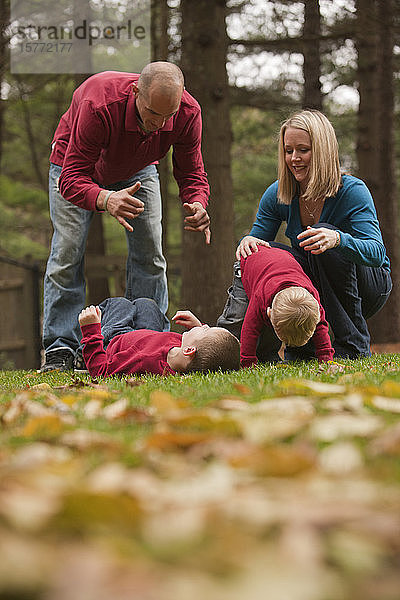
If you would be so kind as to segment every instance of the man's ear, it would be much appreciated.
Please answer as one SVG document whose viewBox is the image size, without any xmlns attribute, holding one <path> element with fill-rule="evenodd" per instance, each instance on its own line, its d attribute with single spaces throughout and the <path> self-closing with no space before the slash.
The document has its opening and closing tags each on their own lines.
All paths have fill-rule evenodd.
<svg viewBox="0 0 400 600">
<path fill-rule="evenodd" d="M 134 83 L 132 83 L 132 88 L 135 95 L 136 97 L 137 95 L 139 91 L 139 90 L 136 84 Z"/>
<path fill-rule="evenodd" d="M 194 358 L 197 352 L 197 348 L 195 347 L 184 347 L 182 351 L 183 355 L 191 358 L 192 359 Z"/>
<path fill-rule="evenodd" d="M 267 307 L 266 312 L 268 318 L 270 318 L 271 312 L 271 307 Z"/>
</svg>

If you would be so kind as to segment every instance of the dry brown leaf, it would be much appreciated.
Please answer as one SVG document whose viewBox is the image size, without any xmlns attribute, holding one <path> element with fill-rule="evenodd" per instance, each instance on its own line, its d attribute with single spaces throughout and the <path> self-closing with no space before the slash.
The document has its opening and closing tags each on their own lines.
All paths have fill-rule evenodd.
<svg viewBox="0 0 400 600">
<path fill-rule="evenodd" d="M 185 449 L 195 444 L 203 442 L 211 437 L 209 433 L 203 432 L 185 432 L 163 431 L 161 432 L 155 432 L 147 438 L 144 443 L 144 448 L 149 449 L 171 450 L 180 449 Z"/>
<path fill-rule="evenodd" d="M 245 468 L 255 472 L 261 476 L 288 477 L 296 475 L 313 467 L 315 463 L 315 456 L 313 452 L 309 447 L 302 445 L 295 446 L 281 445 L 276 445 L 272 447 L 258 448 L 245 455 L 231 459 L 230 464 L 237 468 Z"/>
<path fill-rule="evenodd" d="M 247 385 L 239 383 L 234 382 L 233 385 L 234 388 L 242 395 L 247 395 L 251 394 L 251 390 Z"/>
</svg>

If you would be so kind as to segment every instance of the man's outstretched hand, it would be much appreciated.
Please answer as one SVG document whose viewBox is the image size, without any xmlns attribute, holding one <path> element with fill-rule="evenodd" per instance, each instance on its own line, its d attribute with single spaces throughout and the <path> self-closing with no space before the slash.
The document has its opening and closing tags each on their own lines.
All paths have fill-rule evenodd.
<svg viewBox="0 0 400 600">
<path fill-rule="evenodd" d="M 141 183 L 137 181 L 134 185 L 112 193 L 109 197 L 107 203 L 107 211 L 124 227 L 131 232 L 133 231 L 133 227 L 128 223 L 126 219 L 134 219 L 142 213 L 144 209 L 144 203 L 133 195 L 140 188 Z M 103 208 L 104 198 L 106 194 L 102 194 L 102 201 L 98 203 L 100 209 Z"/>
<path fill-rule="evenodd" d="M 211 237 L 210 224 L 210 218 L 206 210 L 200 202 L 195 202 L 191 203 L 184 203 L 183 206 L 186 215 L 184 219 L 184 229 L 189 231 L 193 231 L 204 232 L 206 244 L 210 244 Z"/>
</svg>

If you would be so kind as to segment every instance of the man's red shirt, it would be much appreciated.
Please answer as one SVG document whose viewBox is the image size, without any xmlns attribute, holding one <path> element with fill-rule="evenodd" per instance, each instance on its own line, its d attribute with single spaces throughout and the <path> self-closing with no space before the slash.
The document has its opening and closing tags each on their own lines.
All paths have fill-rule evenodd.
<svg viewBox="0 0 400 600">
<path fill-rule="evenodd" d="M 181 201 L 190 203 L 198 200 L 206 208 L 209 195 L 209 187 L 201 153 L 201 134 L 202 130 L 201 109 L 196 100 L 184 89 L 178 112 L 167 121 L 161 129 L 151 133 L 145 133 L 140 126 L 136 114 L 136 102 L 132 84 L 138 82 L 139 74 L 109 71 L 94 75 L 86 80 L 74 93 L 70 107 L 62 117 L 53 138 L 50 162 L 63 167 L 59 185 L 62 196 L 76 205 L 89 210 L 96 210 L 96 200 L 101 189 L 127 179 L 145 167 L 158 161 L 173 147 L 173 173 L 178 184 Z"/>
</svg>

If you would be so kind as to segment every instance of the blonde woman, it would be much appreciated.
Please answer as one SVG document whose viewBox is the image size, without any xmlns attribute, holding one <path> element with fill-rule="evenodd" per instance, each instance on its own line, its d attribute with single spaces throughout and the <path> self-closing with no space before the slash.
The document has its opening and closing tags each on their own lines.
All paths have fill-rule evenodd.
<svg viewBox="0 0 400 600">
<path fill-rule="evenodd" d="M 332 125 L 325 115 L 318 111 L 304 110 L 293 115 L 284 122 L 280 130 L 278 154 L 278 180 L 268 187 L 261 199 L 255 222 L 249 234 L 240 241 L 236 254 L 237 260 L 258 251 L 258 245 L 269 246 L 268 242 L 274 239 L 282 222 L 286 222 L 286 236 L 292 241 L 290 250 L 316 286 L 329 323 L 333 331 L 335 356 L 355 358 L 370 355 L 370 338 L 366 321 L 383 307 L 391 291 L 390 263 L 387 256 L 372 196 L 364 182 L 355 177 L 341 173 L 337 139 Z M 218 323 L 225 319 L 223 314 Z M 231 296 L 236 295 L 233 288 Z"/>
</svg>

